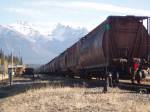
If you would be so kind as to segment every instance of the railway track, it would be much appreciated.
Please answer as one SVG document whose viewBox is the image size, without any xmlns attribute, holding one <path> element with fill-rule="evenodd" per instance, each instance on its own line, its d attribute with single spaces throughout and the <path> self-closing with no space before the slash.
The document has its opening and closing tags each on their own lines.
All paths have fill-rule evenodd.
<svg viewBox="0 0 150 112">
<path fill-rule="evenodd" d="M 120 81 L 120 83 L 118 85 L 119 88 L 122 89 L 130 90 L 135 91 L 139 93 L 145 93 L 149 94 L 150 92 L 150 83 L 149 85 L 150 82 L 145 82 L 142 84 L 133 84 L 130 82 L 129 84 L 129 81 Z"/>
<path fill-rule="evenodd" d="M 144 93 L 149 94 L 150 92 L 150 81 L 146 80 L 145 82 L 142 82 L 142 84 L 132 84 L 130 80 L 120 80 L 118 86 L 119 89 L 130 90 L 130 91 L 134 91 L 138 93 L 143 93 L 146 94 Z M 7 78 L 5 81 L 4 79 L 2 83 L 0 80 L 0 88 L 3 87 L 8 86 L 9 85 L 9 81 Z M 37 79 L 44 80 L 48 80 L 47 74 L 46 76 L 44 76 L 43 75 L 38 77 L 36 75 L 35 81 Z M 101 85 L 102 88 L 103 86 L 103 85 L 101 82 L 103 81 L 96 79 L 91 79 L 93 80 L 92 83 L 94 80 L 98 83 L 95 84 L 99 83 L 101 83 L 102 84 L 97 84 L 100 86 Z M 14 77 L 15 81 L 16 79 L 20 80 L 23 78 L 19 77 Z M 14 82 L 13 81 L 13 86 L 14 84 L 18 84 L 20 83 Z M 26 79 L 25 77 L 25 81 L 26 80 L 29 78 L 32 78 L 30 77 L 29 77 Z M 94 86 L 95 82 L 93 85 L 93 88 Z M 91 82 L 90 79 L 89 82 Z M 23 82 L 26 83 L 26 82 L 27 81 Z M 80 80 L 79 78 L 78 80 Z"/>
</svg>

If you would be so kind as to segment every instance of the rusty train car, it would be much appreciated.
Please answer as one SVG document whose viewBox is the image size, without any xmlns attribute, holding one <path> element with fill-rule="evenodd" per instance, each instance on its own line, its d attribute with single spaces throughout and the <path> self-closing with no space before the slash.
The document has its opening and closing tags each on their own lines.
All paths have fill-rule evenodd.
<svg viewBox="0 0 150 112">
<path fill-rule="evenodd" d="M 48 63 L 40 67 L 38 70 L 41 73 L 68 75 L 68 76 L 72 77 L 76 75 L 81 77 L 82 78 L 98 77 L 102 77 L 106 76 L 107 73 L 111 73 L 113 77 L 117 77 L 118 73 L 120 77 L 127 78 L 131 78 L 131 71 L 133 62 L 137 60 L 140 60 L 140 64 L 141 68 L 146 67 L 144 66 L 149 66 L 150 50 L 150 37 L 148 33 L 148 26 L 147 28 L 143 25 L 143 21 L 146 20 L 148 25 L 148 17 L 138 16 L 109 16 L 108 18 L 93 30 L 83 37 L 69 48 L 67 49 Z"/>
</svg>

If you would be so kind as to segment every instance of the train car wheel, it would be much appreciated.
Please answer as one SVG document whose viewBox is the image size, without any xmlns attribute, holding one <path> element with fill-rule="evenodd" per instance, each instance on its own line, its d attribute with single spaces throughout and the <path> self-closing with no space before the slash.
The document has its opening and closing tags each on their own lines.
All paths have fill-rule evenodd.
<svg viewBox="0 0 150 112">
<path fill-rule="evenodd" d="M 147 89 L 140 89 L 139 88 L 138 93 L 143 94 L 147 94 L 148 93 Z"/>
</svg>

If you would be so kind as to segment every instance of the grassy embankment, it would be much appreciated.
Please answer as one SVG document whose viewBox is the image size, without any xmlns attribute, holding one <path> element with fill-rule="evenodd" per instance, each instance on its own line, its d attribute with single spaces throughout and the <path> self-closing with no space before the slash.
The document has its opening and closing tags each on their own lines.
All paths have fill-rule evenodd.
<svg viewBox="0 0 150 112">
<path fill-rule="evenodd" d="M 53 80 L 50 81 L 42 81 L 39 83 L 45 83 L 44 86 L 40 87 L 31 87 L 33 88 L 25 91 L 25 92 L 11 96 L 5 98 L 0 101 L 0 112 L 80 112 L 112 112 L 110 111 L 117 112 L 150 112 L 150 95 L 148 94 L 139 94 L 124 90 L 116 89 L 118 88 L 112 89 L 108 92 L 110 93 L 104 94 L 102 93 L 102 89 L 101 87 L 91 88 L 84 87 L 84 82 L 82 86 L 77 85 L 73 87 L 66 86 L 62 86 L 62 81 Z"/>
</svg>

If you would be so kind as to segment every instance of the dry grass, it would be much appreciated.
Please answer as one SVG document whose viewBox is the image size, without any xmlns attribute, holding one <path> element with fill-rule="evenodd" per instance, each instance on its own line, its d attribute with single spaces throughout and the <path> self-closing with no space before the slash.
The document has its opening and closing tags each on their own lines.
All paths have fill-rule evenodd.
<svg viewBox="0 0 150 112">
<path fill-rule="evenodd" d="M 0 102 L 0 112 L 150 112 L 150 96 L 149 94 L 145 95 L 143 94 L 129 93 L 129 92 L 117 89 L 112 89 L 111 92 L 107 93 L 108 94 L 103 94 L 101 89 L 99 88 L 87 89 L 89 88 L 77 87 L 72 88 L 70 87 L 60 87 L 54 88 L 50 86 L 47 85 L 46 87 L 38 89 L 32 89 L 20 94 L 10 97 L 7 98 L 1 101 Z"/>
<path fill-rule="evenodd" d="M 1 73 L 0 75 L 0 81 L 7 79 L 8 79 L 8 74 L 5 74 L 4 77 Z"/>
</svg>

